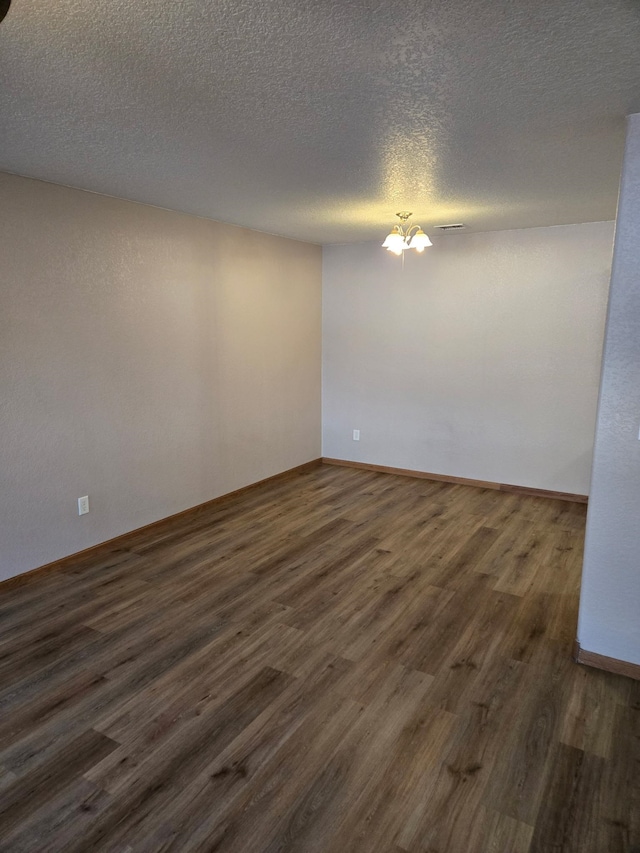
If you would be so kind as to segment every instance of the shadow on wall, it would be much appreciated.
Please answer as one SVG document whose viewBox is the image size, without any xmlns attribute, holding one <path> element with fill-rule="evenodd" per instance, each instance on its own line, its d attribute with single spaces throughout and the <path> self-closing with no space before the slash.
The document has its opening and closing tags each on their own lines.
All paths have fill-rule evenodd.
<svg viewBox="0 0 640 853">
<path fill-rule="evenodd" d="M 558 482 L 570 482 L 578 480 L 586 470 L 590 471 L 593 461 L 593 455 L 592 451 L 588 449 L 567 462 L 568 463 L 554 472 Z M 585 493 L 589 494 L 589 489 L 585 489 Z"/>
</svg>

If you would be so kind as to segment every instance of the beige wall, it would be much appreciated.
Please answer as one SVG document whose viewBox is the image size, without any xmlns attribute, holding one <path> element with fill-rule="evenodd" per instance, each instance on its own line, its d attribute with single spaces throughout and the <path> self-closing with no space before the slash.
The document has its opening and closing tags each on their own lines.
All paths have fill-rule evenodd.
<svg viewBox="0 0 640 853">
<path fill-rule="evenodd" d="M 434 237 L 434 247 L 418 257 L 409 252 L 404 265 L 375 243 L 325 247 L 323 281 L 323 415 L 325 456 L 462 477 L 584 494 L 588 493 L 600 366 L 614 228 L 611 222 L 580 225 Z M 360 442 L 352 441 L 352 429 L 360 429 Z"/>
<path fill-rule="evenodd" d="M 0 173 L 0 541 L 0 579 L 15 575 L 320 456 L 321 252 L 318 247 L 158 209 Z M 77 497 L 90 495 L 90 515 L 77 516 Z"/>
</svg>

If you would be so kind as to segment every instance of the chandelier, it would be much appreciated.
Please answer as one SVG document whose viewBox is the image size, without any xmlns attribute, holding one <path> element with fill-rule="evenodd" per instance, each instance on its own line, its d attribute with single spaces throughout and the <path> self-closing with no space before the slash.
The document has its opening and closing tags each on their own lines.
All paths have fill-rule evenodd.
<svg viewBox="0 0 640 853">
<path fill-rule="evenodd" d="M 396 214 L 400 220 L 400 224 L 394 226 L 381 246 L 394 254 L 400 256 L 405 250 L 410 248 L 415 249 L 418 253 L 422 253 L 426 247 L 432 246 L 432 243 L 419 225 L 410 225 L 409 220 L 412 215 L 410 212 L 403 211 Z"/>
</svg>

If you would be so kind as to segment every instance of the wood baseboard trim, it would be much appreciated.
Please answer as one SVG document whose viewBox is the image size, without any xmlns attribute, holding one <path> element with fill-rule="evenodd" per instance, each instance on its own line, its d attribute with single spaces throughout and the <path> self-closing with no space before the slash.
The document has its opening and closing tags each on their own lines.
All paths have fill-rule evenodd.
<svg viewBox="0 0 640 853">
<path fill-rule="evenodd" d="M 317 458 L 210 500 L 120 535 L 55 561 L 36 568 L 0 582 L 0 593 L 28 584 L 45 574 L 66 569 L 80 558 L 85 558 L 94 554 L 98 556 L 101 552 L 126 548 L 128 541 L 142 533 L 158 530 L 190 515 L 195 516 L 214 507 L 251 491 L 258 487 L 313 470 L 322 464 L 322 458 Z"/>
<path fill-rule="evenodd" d="M 614 674 L 626 676 L 636 680 L 640 680 L 640 665 L 588 651 L 581 648 L 579 643 L 576 639 L 574 647 L 574 660 L 578 663 L 609 672 Z"/>
<path fill-rule="evenodd" d="M 509 493 L 548 498 L 573 502 L 588 503 L 588 496 L 527 487 L 439 474 L 360 462 L 323 457 L 322 464 L 350 467 L 379 472 L 426 479 L 453 484 L 466 485 L 501 491 Z"/>
</svg>

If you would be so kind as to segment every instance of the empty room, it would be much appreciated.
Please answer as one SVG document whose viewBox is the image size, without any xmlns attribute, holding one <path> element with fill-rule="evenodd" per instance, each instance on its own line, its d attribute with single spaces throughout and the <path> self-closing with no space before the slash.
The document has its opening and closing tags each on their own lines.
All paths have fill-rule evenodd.
<svg viewBox="0 0 640 853">
<path fill-rule="evenodd" d="M 307 0 L 0 1 L 0 852 L 10 853 L 640 853 L 640 4 L 634 0 L 419 0 L 412 4 Z"/>
</svg>

